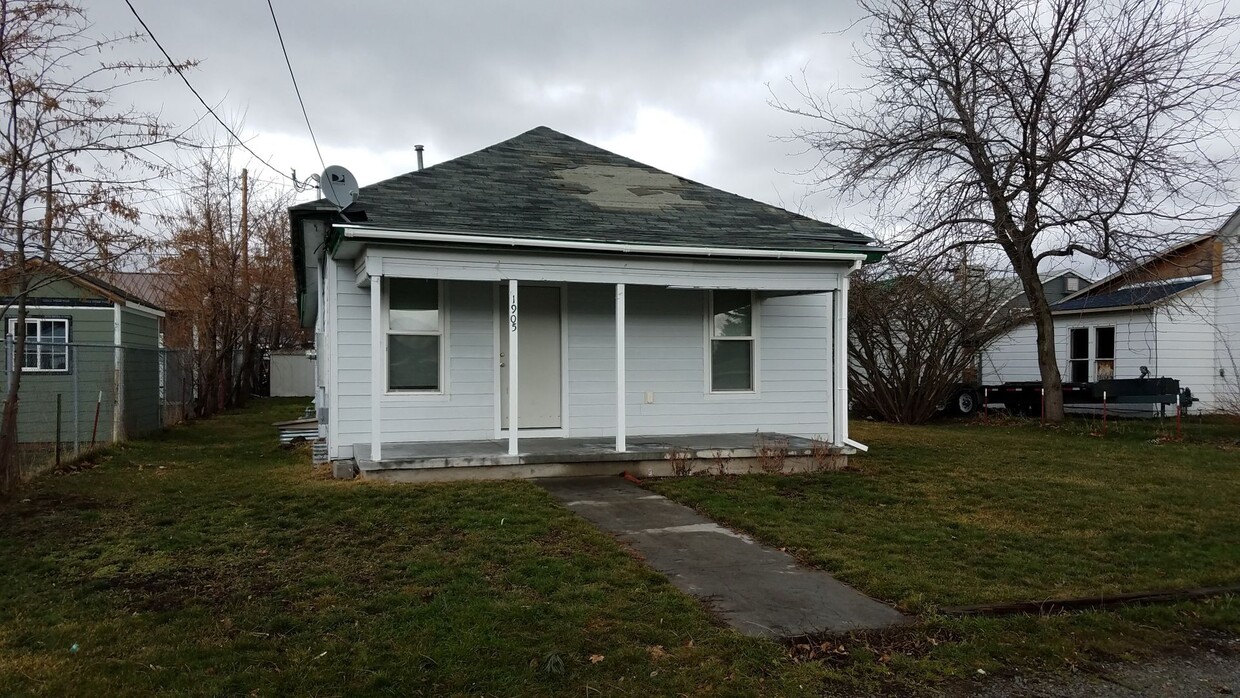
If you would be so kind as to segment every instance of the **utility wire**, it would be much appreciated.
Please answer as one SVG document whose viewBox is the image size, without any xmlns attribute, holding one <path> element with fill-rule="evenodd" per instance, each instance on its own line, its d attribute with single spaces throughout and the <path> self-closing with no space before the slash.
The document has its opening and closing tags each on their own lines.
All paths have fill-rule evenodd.
<svg viewBox="0 0 1240 698">
<path fill-rule="evenodd" d="M 325 163 L 309 118 L 307 110 L 296 79 L 275 12 L 272 0 L 267 0 L 270 12 L 277 35 L 296 95 L 300 105 L 306 125 L 322 167 L 326 169 Z"/>
<path fill-rule="evenodd" d="M 300 190 L 302 184 L 291 176 L 278 169 L 248 146 L 216 112 L 205 100 L 187 78 L 182 69 L 171 57 L 142 18 L 130 0 L 125 0 L 127 6 L 151 39 L 164 56 L 170 66 L 178 75 L 198 100 L 223 128 L 232 136 L 234 140 L 254 158 L 275 172 L 292 181 L 295 187 Z"/>
</svg>

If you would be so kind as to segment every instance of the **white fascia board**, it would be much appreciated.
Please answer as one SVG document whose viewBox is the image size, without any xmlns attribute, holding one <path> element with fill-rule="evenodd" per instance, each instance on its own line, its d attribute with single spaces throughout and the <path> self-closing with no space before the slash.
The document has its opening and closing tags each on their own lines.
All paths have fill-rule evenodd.
<svg viewBox="0 0 1240 698">
<path fill-rule="evenodd" d="M 163 318 L 167 315 L 164 311 L 131 301 L 126 301 L 124 308 L 126 308 L 142 314 L 159 318 Z"/>
<path fill-rule="evenodd" d="M 342 230 L 346 239 L 359 239 L 364 238 L 395 241 L 439 243 L 557 249 L 572 251 L 662 255 L 749 258 L 783 260 L 843 261 L 856 263 L 858 268 L 868 255 L 864 253 L 817 251 L 791 251 L 732 248 L 592 242 L 588 241 L 566 241 L 549 239 L 478 235 L 462 232 L 452 232 L 376 229 L 351 225 L 335 225 Z M 876 252 L 885 251 L 875 247 Z"/>
</svg>

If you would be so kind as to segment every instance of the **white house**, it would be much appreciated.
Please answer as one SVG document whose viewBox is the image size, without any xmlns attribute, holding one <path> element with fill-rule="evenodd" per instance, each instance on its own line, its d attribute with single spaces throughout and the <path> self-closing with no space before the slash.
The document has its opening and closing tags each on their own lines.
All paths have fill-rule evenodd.
<svg viewBox="0 0 1240 698">
<path fill-rule="evenodd" d="M 321 434 L 331 461 L 354 460 L 362 475 L 403 479 L 528 476 L 597 470 L 655 472 L 673 449 L 702 460 L 754 459 L 763 444 L 785 444 L 792 455 L 808 452 L 816 436 L 844 455 L 858 446 L 848 438 L 845 346 L 849 273 L 883 253 L 864 235 L 695 183 L 541 127 L 472 154 L 362 188 L 355 203 L 342 212 L 322 200 L 290 208 L 302 321 L 315 328 L 319 371 L 316 394 Z"/>
<path fill-rule="evenodd" d="M 1139 378 L 1143 366 L 1151 376 L 1176 378 L 1200 400 L 1190 410 L 1194 412 L 1238 411 L 1240 394 L 1240 262 L 1240 209 L 1215 232 L 1175 245 L 1138 267 L 1116 273 L 1063 298 L 1051 306 L 1055 321 L 1056 352 L 1064 381 L 1081 382 L 1112 378 Z M 1019 325 L 987 346 L 981 355 L 981 379 L 984 384 L 1039 380 L 1035 328 L 1032 321 Z M 1154 411 L 1152 404 L 1137 411 Z"/>
</svg>

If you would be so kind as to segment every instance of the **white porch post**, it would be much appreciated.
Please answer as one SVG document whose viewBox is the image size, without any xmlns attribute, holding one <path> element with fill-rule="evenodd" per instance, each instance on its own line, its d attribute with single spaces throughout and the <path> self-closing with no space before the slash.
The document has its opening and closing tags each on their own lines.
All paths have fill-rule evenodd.
<svg viewBox="0 0 1240 698">
<path fill-rule="evenodd" d="M 626 314 L 626 307 L 625 284 L 617 283 L 615 288 L 616 296 L 615 302 L 616 336 L 616 368 L 617 384 L 616 388 L 617 412 L 616 451 L 623 452 L 627 451 L 626 438 L 626 340 L 625 336 Z"/>
<path fill-rule="evenodd" d="M 380 462 L 382 457 L 381 432 L 381 404 L 386 374 L 383 357 L 383 337 L 381 311 L 382 274 L 370 274 L 371 350 L 371 461 Z M 334 419 L 335 415 L 328 418 Z"/>
<path fill-rule="evenodd" d="M 835 397 L 833 410 L 834 432 L 832 442 L 837 446 L 845 446 L 848 438 L 848 323 L 847 308 L 850 280 L 847 275 L 841 274 L 838 287 L 833 296 L 834 331 L 835 335 L 833 360 L 834 366 L 833 382 L 835 386 Z"/>
<path fill-rule="evenodd" d="M 518 440 L 519 421 L 518 406 L 518 391 L 519 387 L 518 358 L 519 339 L 518 332 L 519 307 L 518 302 L 518 280 L 510 279 L 508 285 L 508 314 L 506 320 L 509 341 L 508 346 L 508 399 L 509 405 L 508 418 L 508 453 L 515 456 L 519 453 Z"/>
</svg>

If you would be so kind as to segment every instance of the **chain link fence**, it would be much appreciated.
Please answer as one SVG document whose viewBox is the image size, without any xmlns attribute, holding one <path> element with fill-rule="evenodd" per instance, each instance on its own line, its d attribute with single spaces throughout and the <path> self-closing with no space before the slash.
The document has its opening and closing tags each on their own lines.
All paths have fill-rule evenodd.
<svg viewBox="0 0 1240 698">
<path fill-rule="evenodd" d="M 22 357 L 15 357 L 12 337 L 5 339 L 2 405 L 12 386 L 15 362 L 22 362 L 16 431 L 23 476 L 76 458 L 96 447 L 126 439 L 138 437 L 186 419 L 192 412 L 195 395 L 192 355 L 189 351 L 99 344 L 27 341 Z"/>
</svg>

